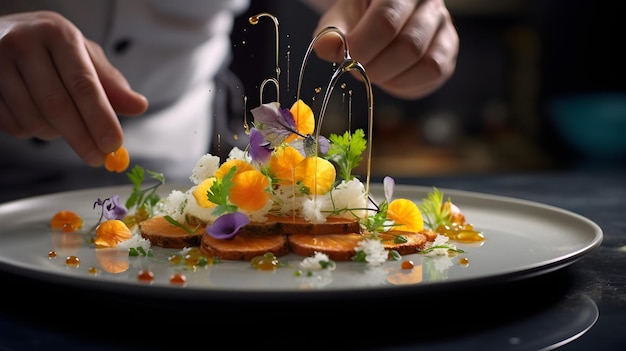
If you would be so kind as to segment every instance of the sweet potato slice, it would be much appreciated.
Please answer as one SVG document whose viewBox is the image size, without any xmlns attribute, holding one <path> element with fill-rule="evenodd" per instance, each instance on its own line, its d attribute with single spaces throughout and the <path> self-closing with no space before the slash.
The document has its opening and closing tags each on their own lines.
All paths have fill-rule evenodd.
<svg viewBox="0 0 626 351">
<path fill-rule="evenodd" d="M 363 240 L 363 235 L 355 233 L 347 234 L 326 234 L 322 235 L 300 234 L 296 234 L 288 235 L 289 246 L 292 252 L 298 255 L 305 256 L 312 256 L 317 252 L 325 253 L 331 260 L 338 261 L 350 261 L 356 252 L 355 249 L 359 241 Z"/>
<path fill-rule="evenodd" d="M 225 260 L 240 260 L 249 261 L 253 258 L 269 252 L 273 253 L 277 257 L 283 256 L 289 253 L 286 236 L 284 235 L 275 235 L 259 237 L 255 236 L 237 235 L 231 239 L 217 239 L 205 233 L 201 239 L 200 249 L 202 253 L 208 256 L 215 257 Z"/>
<path fill-rule="evenodd" d="M 358 220 L 338 217 L 328 217 L 325 223 L 311 223 L 302 218 L 296 217 L 268 215 L 266 221 L 262 222 L 251 222 L 239 230 L 238 235 L 253 236 L 264 236 L 282 234 L 335 234 L 356 233 L 360 233 L 360 225 Z M 205 225 L 208 224 L 196 218 L 190 217 L 188 221 Z"/>
<path fill-rule="evenodd" d="M 413 254 L 423 249 L 427 241 L 428 237 L 420 232 L 416 233 L 393 231 L 382 233 L 378 235 L 382 239 L 382 243 L 385 249 L 390 250 L 395 250 L 401 255 Z M 397 236 L 401 236 L 406 240 L 396 241 Z"/>
<path fill-rule="evenodd" d="M 357 219 L 349 219 L 338 217 L 328 217 L 324 223 L 311 223 L 302 218 L 295 217 L 279 217 L 275 220 L 280 223 L 280 232 L 284 234 L 310 234 L 314 235 L 329 234 L 341 234 L 360 233 L 361 228 Z"/>
<path fill-rule="evenodd" d="M 162 216 L 155 216 L 141 222 L 139 225 L 141 236 L 150 241 L 152 245 L 168 248 L 172 248 L 181 249 L 187 247 L 196 247 L 200 245 L 200 241 L 206 227 L 201 226 L 196 229 L 194 233 L 191 234 L 179 227 L 170 223 Z"/>
</svg>

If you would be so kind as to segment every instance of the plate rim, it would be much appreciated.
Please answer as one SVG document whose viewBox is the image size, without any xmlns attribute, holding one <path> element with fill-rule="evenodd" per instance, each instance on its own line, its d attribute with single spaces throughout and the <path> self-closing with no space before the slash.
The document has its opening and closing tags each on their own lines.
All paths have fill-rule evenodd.
<svg viewBox="0 0 626 351">
<path fill-rule="evenodd" d="M 461 196 L 471 198 L 539 208 L 569 216 L 587 225 L 593 232 L 591 238 L 583 248 L 568 253 L 546 262 L 537 262 L 519 270 L 504 271 L 498 274 L 457 280 L 448 280 L 412 285 L 370 287 L 364 288 L 347 288 L 295 291 L 291 289 L 267 290 L 210 289 L 188 286 L 183 288 L 167 286 L 157 286 L 145 284 L 131 284 L 115 281 L 92 279 L 50 271 L 35 270 L 8 262 L 0 254 L 0 271 L 15 275 L 22 278 L 91 290 L 104 291 L 130 297 L 138 295 L 149 298 L 195 301 L 263 301 L 267 302 L 290 301 L 314 301 L 353 298 L 356 292 L 361 298 L 378 297 L 383 295 L 428 294 L 460 288 L 479 287 L 491 284 L 505 284 L 550 273 L 572 265 L 600 246 L 604 237 L 602 228 L 592 220 L 575 212 L 563 208 L 540 202 L 516 197 L 444 187 L 436 187 L 441 191 L 452 198 Z M 129 184 L 70 190 L 28 197 L 0 203 L 0 217 L 5 208 L 21 203 L 63 196 L 78 196 L 91 191 L 128 192 L 130 188 Z M 432 190 L 433 186 L 428 186 L 396 183 L 395 192 L 426 192 Z M 158 193 L 164 197 L 172 190 L 187 189 L 189 185 L 173 184 L 165 184 L 160 187 Z M 382 184 L 370 184 L 370 193 L 382 192 Z M 4 233 L 0 229 L 0 237 Z"/>
</svg>

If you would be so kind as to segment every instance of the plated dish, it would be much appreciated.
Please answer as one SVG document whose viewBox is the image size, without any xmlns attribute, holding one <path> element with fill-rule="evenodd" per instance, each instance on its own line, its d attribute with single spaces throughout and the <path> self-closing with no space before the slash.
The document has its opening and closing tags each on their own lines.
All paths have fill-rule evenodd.
<svg viewBox="0 0 626 351">
<path fill-rule="evenodd" d="M 472 244 L 456 243 L 464 252 L 453 257 L 429 257 L 418 254 L 405 255 L 402 260 L 411 260 L 415 266 L 411 269 L 402 269 L 400 261 L 390 261 L 380 266 L 371 267 L 355 262 L 338 262 L 335 270 L 297 276 L 295 272 L 302 257 L 290 254 L 282 258 L 283 266 L 273 271 L 260 271 L 251 267 L 250 262 L 228 261 L 202 267 L 191 268 L 170 263 L 167 257 L 180 250 L 152 247 L 152 256 L 129 256 L 127 251 L 114 248 L 96 250 L 85 239 L 83 234 L 54 231 L 49 228 L 50 218 L 61 209 L 76 211 L 84 218 L 86 227 L 98 221 L 99 211 L 92 208 L 94 199 L 118 194 L 122 197 L 128 196 L 131 186 L 119 186 L 66 192 L 17 200 L 0 205 L 0 269 L 30 278 L 103 291 L 177 299 L 242 299 L 246 300 L 281 299 L 324 299 L 355 294 L 360 296 L 402 293 L 426 293 L 489 283 L 513 281 L 551 272 L 572 264 L 599 246 L 602 240 L 602 230 L 597 224 L 582 216 L 560 208 L 520 199 L 448 189 L 440 189 L 462 208 L 470 222 L 484 233 L 485 241 Z M 397 184 L 395 191 L 396 195 L 412 199 L 421 199 L 433 188 Z M 139 271 L 148 269 L 154 273 L 154 279 L 149 284 L 138 279 Z M 187 278 L 186 284 L 173 284 L 169 278 L 176 273 L 183 273 Z M 382 186 L 372 185 L 371 194 L 379 199 L 384 196 Z M 180 187 L 167 185 L 159 189 L 163 196 Z M 79 258 L 80 264 L 68 265 L 65 258 L 72 256 Z M 48 257 L 51 251 L 57 252 L 56 258 Z"/>
</svg>

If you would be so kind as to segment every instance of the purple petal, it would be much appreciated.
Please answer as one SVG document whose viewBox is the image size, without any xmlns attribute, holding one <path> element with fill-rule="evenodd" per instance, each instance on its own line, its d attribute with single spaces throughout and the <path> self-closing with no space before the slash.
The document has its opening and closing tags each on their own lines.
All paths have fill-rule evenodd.
<svg viewBox="0 0 626 351">
<path fill-rule="evenodd" d="M 277 121 L 279 125 L 288 130 L 292 131 L 296 130 L 295 121 L 295 120 L 290 110 L 286 108 L 279 108 L 280 115 Z"/>
<path fill-rule="evenodd" d="M 250 156 L 253 161 L 259 162 L 264 164 L 268 162 L 270 159 L 273 149 L 270 144 L 266 140 L 262 133 L 256 128 L 250 128 L 249 142 L 250 146 L 249 151 Z"/>
<path fill-rule="evenodd" d="M 269 143 L 271 147 L 275 147 L 279 145 L 290 135 L 295 132 L 295 121 L 289 109 L 285 109 L 281 108 L 279 103 L 275 102 L 263 104 L 251 110 L 254 117 L 254 125 L 263 135 Z"/>
<path fill-rule="evenodd" d="M 276 102 L 272 102 L 274 103 L 269 103 L 263 104 L 255 108 L 251 109 L 252 114 L 256 123 L 269 124 L 275 125 L 280 116 L 280 104 Z"/>
<path fill-rule="evenodd" d="M 240 229 L 249 223 L 249 219 L 248 216 L 240 212 L 235 212 L 231 213 L 225 214 L 219 217 L 214 221 L 212 225 L 206 227 L 205 232 L 216 239 L 231 239 L 237 234 Z"/>
<path fill-rule="evenodd" d="M 102 217 L 109 219 L 114 219 L 123 220 L 126 215 L 128 211 L 126 207 L 120 203 L 119 197 L 120 196 L 116 194 L 109 198 L 102 200 L 98 198 L 93 207 L 95 208 L 96 204 L 102 207 Z"/>
<path fill-rule="evenodd" d="M 392 177 L 386 176 L 385 176 L 383 180 L 384 191 L 385 197 L 388 203 L 390 203 L 393 196 L 394 189 L 395 185 L 395 181 Z"/>
<path fill-rule="evenodd" d="M 323 136 L 319 136 L 318 141 L 318 152 L 323 155 L 327 153 L 328 153 L 330 146 L 330 142 L 327 138 Z"/>
</svg>

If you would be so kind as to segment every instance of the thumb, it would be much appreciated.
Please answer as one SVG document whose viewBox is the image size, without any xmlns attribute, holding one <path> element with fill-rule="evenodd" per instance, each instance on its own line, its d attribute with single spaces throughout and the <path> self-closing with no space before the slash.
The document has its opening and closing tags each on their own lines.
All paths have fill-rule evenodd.
<svg viewBox="0 0 626 351">
<path fill-rule="evenodd" d="M 128 82 L 121 72 L 111 65 L 100 46 L 93 41 L 87 40 L 86 45 L 92 61 L 96 70 L 101 83 L 114 110 L 119 114 L 132 116 L 141 114 L 148 108 L 148 100 L 142 95 L 132 90 Z"/>
<path fill-rule="evenodd" d="M 368 7 L 368 0 L 339 0 L 321 17 L 314 32 L 315 37 L 327 27 L 336 27 L 345 35 L 351 31 L 357 24 Z M 338 62 L 343 60 L 344 54 L 344 49 L 342 40 L 336 33 L 327 33 L 317 39 L 313 47 L 318 57 L 324 60 L 332 62 Z"/>
</svg>

